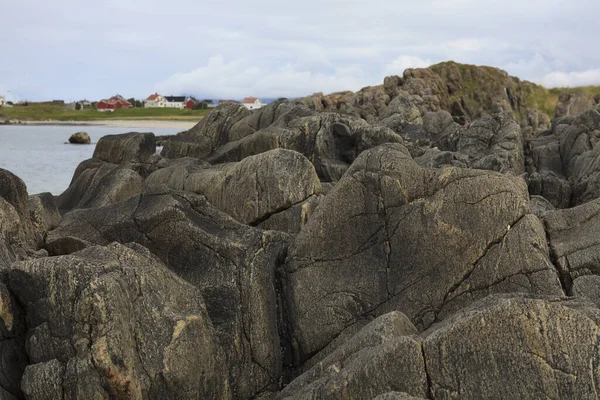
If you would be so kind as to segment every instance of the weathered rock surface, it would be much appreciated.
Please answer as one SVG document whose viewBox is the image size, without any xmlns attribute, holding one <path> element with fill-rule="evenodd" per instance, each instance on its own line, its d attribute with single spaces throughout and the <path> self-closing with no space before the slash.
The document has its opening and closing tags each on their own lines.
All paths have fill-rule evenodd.
<svg viewBox="0 0 600 400">
<path fill-rule="evenodd" d="M 188 131 L 182 132 L 163 143 L 163 148 L 161 155 L 167 158 L 173 158 L 190 157 L 201 158 L 209 156 L 215 149 L 227 143 L 228 139 L 228 133 L 235 124 L 252 113 L 247 108 L 240 104 L 231 103 L 231 104 L 220 105 L 205 117 L 194 127 Z"/>
<path fill-rule="evenodd" d="M 56 228 L 60 222 L 61 216 L 56 204 L 54 197 L 51 193 L 42 193 L 29 197 L 29 210 L 32 223 L 38 243 L 43 243 L 46 235 L 49 231 Z"/>
<path fill-rule="evenodd" d="M 20 390 L 21 377 L 28 363 L 27 357 L 25 351 L 25 340 L 26 326 L 24 316 L 19 306 L 6 285 L 0 283 L 0 398 L 4 399 L 21 398 L 21 388 Z"/>
<path fill-rule="evenodd" d="M 230 399 L 225 361 L 199 290 L 180 279 L 142 247 L 136 245 L 131 249 L 118 244 L 112 244 L 106 247 L 91 247 L 73 255 L 26 261 L 14 264 L 10 272 L 10 284 L 21 304 L 25 306 L 28 324 L 27 351 L 30 363 L 24 376 L 22 386 L 29 398 L 36 399 L 60 394 L 65 399 L 88 398 L 205 398 Z"/>
<path fill-rule="evenodd" d="M 502 296 L 488 298 L 446 320 L 424 334 L 423 350 L 430 386 L 431 398 L 438 399 L 456 398 L 465 399 L 516 399 L 541 397 L 563 399 L 586 398 L 597 398 L 596 389 L 600 375 L 596 361 L 600 355 L 597 344 L 600 339 L 600 312 L 592 304 L 573 300 L 547 299 Z"/>
<path fill-rule="evenodd" d="M 25 257 L 27 253 L 35 250 L 36 246 L 35 236 L 30 216 L 28 195 L 26 186 L 22 180 L 7 170 L 0 169 L 0 247 L 5 248 L 0 250 L 0 258 L 5 260 L 5 264 L 16 255 L 19 259 Z"/>
<path fill-rule="evenodd" d="M 99 159 L 108 163 L 121 165 L 126 163 L 141 164 L 147 162 L 150 157 L 156 153 L 156 139 L 153 133 L 143 133 L 131 132 L 129 133 L 103 136 L 98 142 L 94 151 L 93 158 Z"/>
<path fill-rule="evenodd" d="M 78 132 L 72 135 L 71 135 L 69 139 L 69 143 L 74 144 L 91 144 L 91 139 L 87 132 Z"/>
<path fill-rule="evenodd" d="M 88 165 L 93 167 L 85 169 L 79 174 L 76 173 L 73 180 L 67 190 L 57 197 L 56 201 L 58 209 L 64 212 L 75 209 L 99 207 L 120 202 L 139 194 L 143 191 L 144 185 L 144 179 L 134 170 L 94 159 L 91 159 Z"/>
<path fill-rule="evenodd" d="M 294 206 L 299 205 L 320 192 L 320 182 L 311 162 L 299 153 L 291 150 L 277 149 L 249 157 L 238 163 L 232 163 L 210 166 L 199 164 L 192 160 L 176 163 L 171 167 L 164 168 L 153 173 L 146 181 L 147 186 L 154 186 L 165 184 L 174 189 L 184 190 L 204 195 L 211 204 L 243 224 L 256 225 Z M 303 226 L 298 221 L 295 226 Z M 302 213 L 298 217 L 302 221 Z"/>
<path fill-rule="evenodd" d="M 283 261 L 287 244 L 287 235 L 256 229 L 239 223 L 210 205 L 204 197 L 188 192 L 155 191 L 114 205 L 94 209 L 76 210 L 64 216 L 59 228 L 48 234 L 47 247 L 52 254 L 65 254 L 92 244 L 106 245 L 114 241 L 123 243 L 136 242 L 146 247 L 179 276 L 200 289 L 206 302 L 208 313 L 215 328 L 218 341 L 223 348 L 230 367 L 229 374 L 233 395 L 240 398 L 249 398 L 272 385 L 277 385 L 282 368 L 278 327 L 278 295 L 276 291 L 277 268 Z"/>
<path fill-rule="evenodd" d="M 592 97 L 582 93 L 574 92 L 564 92 L 559 96 L 555 111 L 555 117 L 558 118 L 568 116 L 576 116 L 590 109 L 596 103 Z"/>
<path fill-rule="evenodd" d="M 388 144 L 362 153 L 344 177 L 322 201 L 312 217 L 291 246 L 286 267 L 288 304 L 296 362 L 301 363 L 322 349 L 347 327 L 366 315 L 380 315 L 391 310 L 403 311 L 421 330 L 450 313 L 490 293 L 524 291 L 559 295 L 563 293 L 556 271 L 549 259 L 544 230 L 539 220 L 530 213 L 529 197 L 523 179 L 481 171 L 457 169 L 429 170 L 418 167 L 403 146 Z"/>
<path fill-rule="evenodd" d="M 553 121 L 552 130 L 541 136 L 528 140 L 526 148 L 529 160 L 528 166 L 530 194 L 535 195 L 540 195 L 546 198 L 557 208 L 564 208 L 581 204 L 600 197 L 600 147 L 598 143 L 600 136 L 600 110 L 597 106 L 575 117 L 568 117 L 558 118 Z"/>
</svg>

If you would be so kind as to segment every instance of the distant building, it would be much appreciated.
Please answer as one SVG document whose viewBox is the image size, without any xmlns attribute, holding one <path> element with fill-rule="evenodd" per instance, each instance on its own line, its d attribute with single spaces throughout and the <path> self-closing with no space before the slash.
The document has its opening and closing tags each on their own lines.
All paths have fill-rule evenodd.
<svg viewBox="0 0 600 400">
<path fill-rule="evenodd" d="M 4 106 L 6 103 L 5 97 L 1 96 L 0 97 L 0 106 Z"/>
<path fill-rule="evenodd" d="M 97 111 L 104 112 L 112 112 L 116 109 L 129 108 L 135 107 L 128 101 L 118 94 L 106 100 L 102 100 L 97 103 Z"/>
<path fill-rule="evenodd" d="M 180 108 L 178 109 L 192 108 L 195 102 L 192 98 L 184 96 L 165 96 L 166 104 L 166 108 Z"/>
<path fill-rule="evenodd" d="M 144 105 L 145 108 L 162 108 L 166 107 L 166 101 L 165 97 L 157 93 L 151 95 L 145 100 Z"/>
<path fill-rule="evenodd" d="M 260 99 L 253 97 L 248 97 L 244 99 L 243 98 L 242 104 L 247 108 L 250 110 L 258 109 L 262 108 L 265 104 L 263 104 L 260 100 Z"/>
</svg>

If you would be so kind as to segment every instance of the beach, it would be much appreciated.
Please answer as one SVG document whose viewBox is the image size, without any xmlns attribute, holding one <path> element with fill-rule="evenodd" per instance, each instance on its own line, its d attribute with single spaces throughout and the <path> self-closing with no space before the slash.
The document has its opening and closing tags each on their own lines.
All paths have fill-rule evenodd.
<svg viewBox="0 0 600 400">
<path fill-rule="evenodd" d="M 189 129 L 196 125 L 201 118 L 197 120 L 168 120 L 146 119 L 109 120 L 79 121 L 60 121 L 56 120 L 40 121 L 10 121 L 16 125 L 35 125 L 64 126 L 74 125 L 79 126 L 95 126 L 118 127 L 130 127 L 153 128 L 163 128 L 185 130 Z"/>
</svg>

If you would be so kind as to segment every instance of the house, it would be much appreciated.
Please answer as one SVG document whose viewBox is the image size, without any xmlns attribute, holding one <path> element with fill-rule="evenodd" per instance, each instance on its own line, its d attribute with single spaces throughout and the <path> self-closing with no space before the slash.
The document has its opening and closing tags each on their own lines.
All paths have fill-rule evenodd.
<svg viewBox="0 0 600 400">
<path fill-rule="evenodd" d="M 5 97 L 1 96 L 0 97 L 0 106 L 4 106 L 6 103 Z"/>
<path fill-rule="evenodd" d="M 186 103 L 188 99 L 187 97 L 183 96 L 165 96 L 166 103 L 166 107 L 169 108 L 176 108 L 183 109 L 186 107 Z"/>
<path fill-rule="evenodd" d="M 115 109 L 129 108 L 133 108 L 132 104 L 121 96 L 117 94 L 109 99 L 107 100 L 102 100 L 97 103 L 97 111 L 104 112 L 114 112 Z"/>
<path fill-rule="evenodd" d="M 145 108 L 162 108 L 166 107 L 166 101 L 165 97 L 157 93 L 151 95 L 145 100 L 144 105 Z"/>
<path fill-rule="evenodd" d="M 262 103 L 258 98 L 252 97 L 248 97 L 244 99 L 243 98 L 242 104 L 247 108 L 250 110 L 258 109 L 262 108 L 265 104 Z"/>
<path fill-rule="evenodd" d="M 192 109 L 195 105 L 199 103 L 199 101 L 194 98 L 188 97 L 186 100 L 185 104 L 185 108 L 188 109 Z"/>
</svg>

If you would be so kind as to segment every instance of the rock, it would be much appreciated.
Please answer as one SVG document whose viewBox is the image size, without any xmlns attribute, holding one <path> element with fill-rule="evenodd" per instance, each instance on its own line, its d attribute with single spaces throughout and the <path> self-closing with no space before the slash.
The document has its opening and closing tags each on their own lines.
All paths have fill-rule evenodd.
<svg viewBox="0 0 600 400">
<path fill-rule="evenodd" d="M 542 214 L 542 219 L 544 223 L 548 237 L 549 246 L 556 264 L 560 271 L 567 294 L 572 295 L 572 282 L 580 276 L 589 275 L 600 275 L 600 199 L 570 209 L 551 211 Z"/>
<path fill-rule="evenodd" d="M 392 310 L 398 310 L 406 314 L 419 329 L 424 329 L 454 311 L 491 293 L 524 291 L 561 295 L 563 291 L 555 269 L 549 259 L 544 230 L 539 220 L 530 213 L 529 197 L 523 179 L 481 171 L 457 169 L 430 170 L 419 167 L 401 145 L 387 144 L 362 153 L 344 176 L 321 202 L 308 223 L 296 237 L 288 253 L 286 287 L 295 363 L 299 365 L 325 347 L 342 331 L 366 315 L 381 315 Z"/>
<path fill-rule="evenodd" d="M 596 344 L 600 337 L 600 311 L 591 304 L 572 300 L 533 298 L 521 295 L 488 297 L 441 323 L 424 334 L 423 350 L 432 398 L 491 399 L 517 399 L 541 396 L 560 399 L 596 398 L 595 389 L 600 372 L 595 362 L 600 355 Z"/>
<path fill-rule="evenodd" d="M 423 398 L 419 398 L 415 397 L 403 392 L 389 392 L 384 394 L 380 395 L 373 399 L 374 400 L 423 400 Z"/>
<path fill-rule="evenodd" d="M 555 117 L 558 118 L 568 116 L 576 116 L 586 111 L 594 106 L 595 102 L 593 97 L 582 93 L 574 92 L 564 92 L 560 94 L 555 110 Z"/>
<path fill-rule="evenodd" d="M 538 110 L 534 109 L 528 109 L 526 113 L 526 118 L 527 126 L 530 126 L 533 130 L 533 132 L 537 132 L 549 130 L 551 126 L 551 120 L 549 116 L 542 112 Z"/>
<path fill-rule="evenodd" d="M 475 121 L 461 129 L 454 135 L 450 134 L 438 143 L 441 150 L 458 152 L 469 157 L 472 168 L 490 170 L 519 176 L 525 171 L 523 141 L 519 125 L 506 114 L 496 114 L 491 116 L 487 116 Z"/>
<path fill-rule="evenodd" d="M 404 336 L 416 334 L 417 330 L 404 315 L 398 312 L 393 312 L 382 316 L 369 323 L 342 345 L 322 360 L 317 363 L 309 370 L 294 380 L 281 391 L 277 398 L 303 398 L 318 399 L 341 398 L 351 392 L 354 398 L 370 399 L 378 394 L 387 392 L 393 388 L 408 391 L 422 395 L 426 394 L 424 370 L 418 371 L 424 366 L 418 353 L 405 355 L 405 360 L 409 365 L 404 366 L 404 373 L 412 374 L 412 381 L 397 382 L 397 378 L 404 375 L 398 371 L 400 361 L 390 362 L 391 354 L 381 354 L 390 350 L 396 351 L 398 344 L 409 352 L 413 352 L 411 348 L 415 343 L 411 340 L 404 340 Z M 386 372 L 376 379 L 366 378 L 368 371 L 373 365 L 354 363 L 353 358 L 365 359 L 367 353 L 383 358 L 373 362 Z M 390 346 L 385 346 L 395 342 L 400 342 Z"/>
<path fill-rule="evenodd" d="M 103 136 L 97 143 L 92 157 L 109 163 L 119 165 L 128 163 L 137 164 L 145 163 L 150 157 L 156 153 L 156 139 L 153 133 L 143 133 L 132 132 L 123 134 Z"/>
<path fill-rule="evenodd" d="M 157 147 L 163 147 L 165 142 L 169 140 L 176 135 L 157 135 L 159 136 L 155 136 L 156 144 Z"/>
<path fill-rule="evenodd" d="M 573 280 L 571 290 L 573 295 L 578 297 L 582 297 L 588 300 L 593 303 L 598 307 L 600 307 L 600 276 L 596 275 L 583 275 Z"/>
<path fill-rule="evenodd" d="M 292 206 L 288 209 L 272 215 L 257 225 L 259 228 L 267 230 L 275 230 L 292 234 L 296 234 L 300 232 L 313 214 L 322 197 L 318 195 L 314 195 L 309 197 L 304 201 L 298 204 Z"/>
<path fill-rule="evenodd" d="M 27 252 L 35 250 L 36 246 L 35 237 L 29 213 L 29 205 L 27 188 L 24 182 L 19 178 L 7 170 L 0 169 L 0 242 L 4 242 L 13 249 L 4 251 L 4 254 L 16 252 L 19 258 L 24 257 Z"/>
<path fill-rule="evenodd" d="M 234 103 L 229 103 L 217 107 L 201 120 L 198 124 L 188 131 L 179 133 L 163 144 L 162 156 L 172 159 L 174 158 L 189 157 L 201 158 L 209 156 L 217 148 L 227 143 L 228 133 L 235 124 L 252 113 L 247 108 L 240 104 Z"/>
<path fill-rule="evenodd" d="M 91 144 L 91 139 L 87 132 L 78 132 L 72 135 L 71 135 L 69 139 L 69 143 L 74 144 Z"/>
<path fill-rule="evenodd" d="M 160 191 L 156 190 L 117 204 L 95 209 L 75 210 L 65 215 L 59 227 L 48 234 L 47 247 L 52 254 L 65 254 L 94 244 L 107 245 L 115 240 L 123 243 L 136 242 L 146 247 L 180 277 L 200 289 L 219 342 L 225 352 L 229 367 L 229 380 L 232 386 L 232 393 L 238 398 L 250 398 L 272 385 L 277 386 L 282 368 L 278 327 L 279 317 L 277 271 L 285 256 L 288 238 L 285 234 L 252 228 L 239 223 L 210 205 L 204 197 L 187 192 Z"/>
<path fill-rule="evenodd" d="M 554 210 L 555 208 L 552 203 L 542 196 L 533 195 L 530 197 L 532 213 L 537 216 L 541 216 L 544 212 Z"/>
<path fill-rule="evenodd" d="M 249 157 L 238 163 L 231 163 L 214 166 L 197 167 L 193 161 L 185 164 L 180 163 L 154 172 L 146 181 L 147 186 L 156 186 L 165 184 L 174 189 L 181 189 L 204 195 L 211 204 L 240 222 L 249 225 L 257 225 L 273 216 L 305 201 L 321 192 L 320 183 L 313 166 L 307 159 L 296 151 L 277 149 Z M 185 173 L 178 172 L 185 168 Z"/>
<path fill-rule="evenodd" d="M 59 226 L 61 216 L 57 207 L 54 197 L 51 193 L 42 193 L 29 197 L 29 208 L 30 216 L 36 236 L 38 239 L 38 243 L 43 243 L 46 233 Z"/>
<path fill-rule="evenodd" d="M 62 390 L 64 398 L 204 398 L 227 399 L 231 397 L 226 376 L 227 365 L 217 341 L 200 292 L 173 274 L 146 250 L 138 246 L 131 249 L 118 244 L 112 244 L 106 247 L 93 247 L 69 256 L 42 259 L 15 263 L 10 273 L 10 284 L 19 300 L 26 308 L 29 329 L 27 347 L 31 365 L 24 376 L 22 387 L 35 398 L 43 398 L 49 395 L 52 386 L 55 394 Z"/>
<path fill-rule="evenodd" d="M 572 189 L 570 183 L 566 180 L 559 177 L 551 172 L 544 174 L 534 173 L 527 175 L 527 181 L 529 193 L 533 196 L 538 196 L 542 197 L 548 201 L 553 208 L 568 208 L 571 202 L 572 194 Z"/>
<path fill-rule="evenodd" d="M 21 398 L 21 392 L 20 385 L 22 375 L 28 363 L 27 357 L 25 353 L 25 338 L 26 330 L 25 317 L 17 303 L 6 285 L 0 283 L 0 399 Z"/>
<path fill-rule="evenodd" d="M 445 151 L 440 151 L 437 147 L 427 150 L 424 154 L 419 157 L 415 158 L 415 162 L 422 167 L 427 168 L 459 167 L 464 168 L 468 168 L 470 163 L 469 156 L 457 152 Z"/>
<path fill-rule="evenodd" d="M 75 209 L 101 207 L 107 205 L 117 203 L 137 195 L 143 191 L 144 185 L 144 180 L 138 173 L 131 169 L 122 167 L 104 162 L 98 162 L 99 167 L 86 169 L 79 174 L 75 174 L 74 179 L 68 188 L 60 195 L 56 199 L 57 208 L 63 212 Z"/>
</svg>

